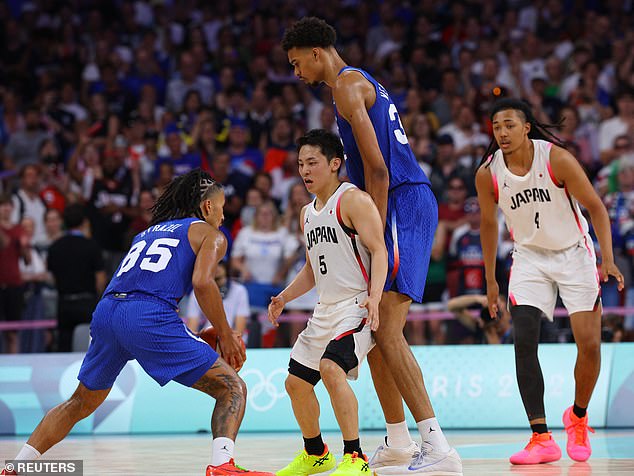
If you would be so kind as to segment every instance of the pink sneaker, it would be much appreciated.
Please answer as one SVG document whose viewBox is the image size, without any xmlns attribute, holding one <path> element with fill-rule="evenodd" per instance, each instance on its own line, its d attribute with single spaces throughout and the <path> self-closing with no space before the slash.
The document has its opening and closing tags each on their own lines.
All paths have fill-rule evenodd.
<svg viewBox="0 0 634 476">
<path fill-rule="evenodd" d="M 510 461 L 512 464 L 519 465 L 546 463 L 557 461 L 561 458 L 561 450 L 555 441 L 553 440 L 550 432 L 546 433 L 533 433 L 529 442 L 523 450 L 511 456 Z"/>
<path fill-rule="evenodd" d="M 588 436 L 588 431 L 594 433 L 594 430 L 588 426 L 588 416 L 587 414 L 582 418 L 577 417 L 572 410 L 573 407 L 569 407 L 565 411 L 562 418 L 564 426 L 568 436 L 567 447 L 567 452 L 570 458 L 579 462 L 584 462 L 589 459 L 592 452 L 590 442 Z"/>
</svg>

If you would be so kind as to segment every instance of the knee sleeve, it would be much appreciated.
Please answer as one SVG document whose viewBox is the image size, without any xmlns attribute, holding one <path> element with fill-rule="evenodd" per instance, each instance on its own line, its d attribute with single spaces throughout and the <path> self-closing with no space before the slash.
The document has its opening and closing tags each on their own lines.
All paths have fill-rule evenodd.
<svg viewBox="0 0 634 476">
<path fill-rule="evenodd" d="M 511 307 L 511 313 L 513 325 L 513 329 L 517 380 L 524 407 L 529 421 L 545 417 L 543 397 L 544 397 L 544 382 L 537 351 L 539 341 L 542 312 L 533 306 L 520 305 Z"/>
<path fill-rule="evenodd" d="M 293 375 L 301 379 L 314 386 L 320 381 L 321 377 L 320 372 L 316 370 L 310 368 L 300 363 L 293 359 L 290 359 L 289 366 L 289 374 Z"/>
</svg>

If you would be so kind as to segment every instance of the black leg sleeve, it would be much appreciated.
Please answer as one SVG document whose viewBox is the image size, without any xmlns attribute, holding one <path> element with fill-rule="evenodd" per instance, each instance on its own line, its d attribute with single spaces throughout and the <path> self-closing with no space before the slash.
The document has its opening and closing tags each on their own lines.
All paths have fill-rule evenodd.
<svg viewBox="0 0 634 476">
<path fill-rule="evenodd" d="M 544 402 L 544 382 L 537 351 L 540 333 L 540 327 L 542 312 L 535 307 L 524 305 L 511 307 L 511 313 L 513 325 L 516 369 L 516 375 L 521 396 L 529 421 L 545 417 Z"/>
</svg>

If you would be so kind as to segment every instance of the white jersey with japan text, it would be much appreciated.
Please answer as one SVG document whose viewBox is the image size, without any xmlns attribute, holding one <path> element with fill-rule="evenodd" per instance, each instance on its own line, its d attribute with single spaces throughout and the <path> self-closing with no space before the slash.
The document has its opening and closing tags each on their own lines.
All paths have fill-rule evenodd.
<svg viewBox="0 0 634 476">
<path fill-rule="evenodd" d="M 533 140 L 534 148 L 534 155 L 531 168 L 525 176 L 514 175 L 507 167 L 501 150 L 496 151 L 488 160 L 493 180 L 494 191 L 498 205 L 504 214 L 511 237 L 517 245 L 537 247 L 549 250 L 561 250 L 574 245 L 584 239 L 588 231 L 588 225 L 579 208 L 578 201 L 568 193 L 563 184 L 559 184 L 552 171 L 550 163 L 550 153 L 553 143 L 541 140 Z"/>
<path fill-rule="evenodd" d="M 341 183 L 339 187 L 328 200 L 323 208 L 319 210 L 315 209 L 316 199 L 306 207 L 303 229 L 309 258 L 313 271 L 320 304 L 332 304 L 352 298 L 362 292 L 367 291 L 369 277 L 370 253 L 360 240 L 355 231 L 345 226 L 341 218 L 340 209 L 340 200 L 343 193 L 348 190 L 356 187 L 350 183 Z"/>
</svg>

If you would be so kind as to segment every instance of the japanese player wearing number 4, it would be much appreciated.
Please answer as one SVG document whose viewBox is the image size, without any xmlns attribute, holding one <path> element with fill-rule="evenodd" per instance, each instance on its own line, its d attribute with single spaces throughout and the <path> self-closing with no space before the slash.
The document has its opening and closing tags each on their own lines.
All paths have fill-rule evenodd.
<svg viewBox="0 0 634 476">
<path fill-rule="evenodd" d="M 233 459 L 234 442 L 245 411 L 246 385 L 235 372 L 245 359 L 244 351 L 227 322 L 219 290 L 214 280 L 217 264 L 226 253 L 226 241 L 219 227 L 223 219 L 224 191 L 207 173 L 197 169 L 173 180 L 154 206 L 151 226 L 134 238 L 131 249 L 121 263 L 93 315 L 91 326 L 92 340 L 79 372 L 79 386 L 70 398 L 47 413 L 17 456 L 15 460 L 33 460 L 63 439 L 77 422 L 93 413 L 105 399 L 126 362 L 135 359 L 148 374 L 162 386 L 172 380 L 206 393 L 216 400 L 211 423 L 213 438 L 211 463 L 206 470 L 206 476 L 247 474 L 256 476 L 271 474 L 245 470 L 235 465 Z M 222 339 L 223 360 L 206 342 L 195 336 L 185 327 L 177 313 L 177 301 L 191 289 L 192 284 L 198 303 Z M 183 468 L 182 475 L 190 472 Z"/>
<path fill-rule="evenodd" d="M 498 315 L 498 290 L 495 268 L 498 233 L 497 208 L 501 208 L 514 243 L 513 262 L 508 294 L 513 325 L 517 381 L 532 432 L 532 436 L 527 446 L 509 459 L 514 464 L 552 463 L 561 457 L 561 450 L 548 431 L 544 408 L 544 383 L 537 352 L 541 316 L 545 315 L 552 320 L 558 292 L 570 315 L 570 323 L 578 350 L 578 354 L 574 372 L 575 384 L 574 404 L 564 411 L 563 421 L 567 434 L 567 454 L 576 461 L 586 461 L 591 455 L 587 409 L 600 369 L 601 315 L 600 285 L 593 244 L 588 233 L 588 223 L 580 212 L 579 202 L 588 211 L 602 251 L 602 280 L 607 281 L 609 274 L 617 278 L 619 289 L 623 289 L 623 276 L 614 263 L 608 213 L 578 162 L 549 130 L 549 126 L 537 121 L 527 103 L 514 99 L 503 99 L 494 103 L 491 114 L 494 138 L 476 174 L 476 184 L 481 210 L 481 239 L 486 273 L 488 305 L 491 317 Z"/>
<path fill-rule="evenodd" d="M 269 318 L 275 326 L 284 305 L 316 286 L 319 301 L 305 329 L 299 336 L 292 350 L 286 387 L 305 442 L 304 448 L 288 466 L 278 472 L 277 476 L 297 476 L 327 472 L 335 466 L 335 460 L 322 440 L 319 425 L 319 405 L 313 388 L 322 378 L 328 391 L 344 442 L 344 456 L 333 476 L 370 474 L 368 462 L 361 449 L 358 428 L 358 403 L 346 379 L 356 379 L 360 364 L 374 344 L 371 332 L 379 328 L 379 303 L 387 270 L 387 253 L 384 243 L 380 215 L 370 196 L 350 183 L 343 183 L 337 178 L 343 158 L 343 148 L 338 136 L 324 130 L 312 130 L 298 140 L 298 157 L 299 173 L 306 187 L 316 198 L 301 211 L 300 220 L 306 244 L 306 263 L 291 283 L 278 295 L 273 297 L 269 306 Z"/>
</svg>

